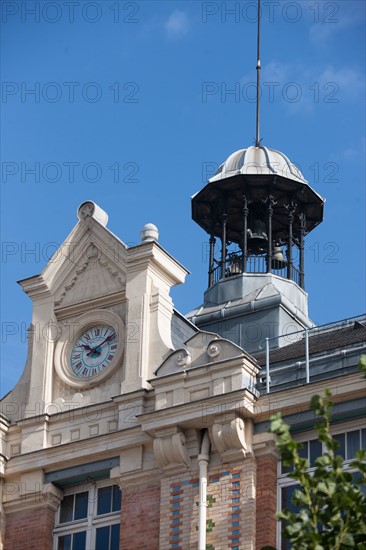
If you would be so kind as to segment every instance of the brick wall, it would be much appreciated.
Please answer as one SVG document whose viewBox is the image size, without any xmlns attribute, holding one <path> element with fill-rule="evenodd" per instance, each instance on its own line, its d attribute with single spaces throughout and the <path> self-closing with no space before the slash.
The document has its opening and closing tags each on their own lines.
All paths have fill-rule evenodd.
<svg viewBox="0 0 366 550">
<path fill-rule="evenodd" d="M 47 508 L 35 510 L 19 512 L 6 515 L 5 539 L 4 550 L 51 550 L 53 546 L 53 539 L 52 534 L 55 521 L 55 512 Z"/>
<path fill-rule="evenodd" d="M 228 465 L 210 466 L 207 490 L 207 516 L 206 529 L 207 537 L 206 546 L 207 550 L 255 550 L 255 463 L 253 459 L 247 458 L 242 462 Z M 160 550 L 197 550 L 198 523 L 199 479 L 190 477 L 187 473 L 162 479 L 161 500 L 160 533 Z"/>
<path fill-rule="evenodd" d="M 125 490 L 122 492 L 121 523 L 120 550 L 159 550 L 159 530 L 160 508 L 160 482 L 159 485 L 148 487 L 137 486 L 132 490 Z"/>
<path fill-rule="evenodd" d="M 256 550 L 260 550 L 263 546 L 268 545 L 276 546 L 276 523 L 275 514 L 277 510 L 277 459 L 271 455 L 265 455 L 257 457 L 257 490 L 256 513 L 256 519 L 257 537 Z"/>
</svg>

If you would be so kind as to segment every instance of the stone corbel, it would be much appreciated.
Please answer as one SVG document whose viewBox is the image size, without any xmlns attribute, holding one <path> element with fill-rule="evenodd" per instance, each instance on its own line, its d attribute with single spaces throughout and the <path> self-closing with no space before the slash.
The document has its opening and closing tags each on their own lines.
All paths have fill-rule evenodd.
<svg viewBox="0 0 366 550">
<path fill-rule="evenodd" d="M 184 433 L 175 427 L 174 431 L 170 430 L 166 432 L 160 432 L 154 440 L 153 445 L 155 457 L 158 463 L 165 472 L 174 473 L 187 470 L 189 459 L 186 447 L 186 439 Z"/>
<path fill-rule="evenodd" d="M 252 455 L 252 439 L 253 427 L 251 419 L 243 419 L 234 414 L 216 418 L 214 423 L 211 428 L 211 438 L 216 448 L 222 456 L 223 459 L 232 460 L 240 459 Z"/>
<path fill-rule="evenodd" d="M 253 440 L 253 444 L 254 452 L 256 457 L 265 455 L 274 457 L 276 460 L 280 460 L 280 455 L 279 451 L 276 446 L 276 435 L 268 432 L 262 432 L 264 433 L 259 433 L 254 436 Z"/>
</svg>

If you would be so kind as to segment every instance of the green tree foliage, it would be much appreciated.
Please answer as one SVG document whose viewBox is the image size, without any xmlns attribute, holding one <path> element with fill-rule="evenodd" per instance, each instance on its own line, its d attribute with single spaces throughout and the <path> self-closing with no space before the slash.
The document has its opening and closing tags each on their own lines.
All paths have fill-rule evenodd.
<svg viewBox="0 0 366 550">
<path fill-rule="evenodd" d="M 335 452 L 339 445 L 330 435 L 330 423 L 332 411 L 331 392 L 326 388 L 324 397 L 317 395 L 313 396 L 310 404 L 318 419 L 315 425 L 319 440 L 324 444 L 325 452 L 315 460 L 315 468 L 309 471 L 309 460 L 300 457 L 299 452 L 301 445 L 292 438 L 289 426 L 284 422 L 279 413 L 272 417 L 270 431 L 277 435 L 276 445 L 280 452 L 282 463 L 293 470 L 288 475 L 299 484 L 293 495 L 292 503 L 297 507 L 297 511 L 283 510 L 277 514 L 277 519 L 282 520 L 286 537 L 290 542 L 292 550 L 345 550 L 353 548 L 360 550 L 366 550 L 366 498 L 360 486 L 366 482 L 366 450 L 359 450 L 349 467 L 357 472 L 356 476 L 343 469 L 344 459 Z M 360 362 L 360 370 L 366 373 L 366 355 Z M 275 550 L 267 546 L 261 550 Z"/>
</svg>

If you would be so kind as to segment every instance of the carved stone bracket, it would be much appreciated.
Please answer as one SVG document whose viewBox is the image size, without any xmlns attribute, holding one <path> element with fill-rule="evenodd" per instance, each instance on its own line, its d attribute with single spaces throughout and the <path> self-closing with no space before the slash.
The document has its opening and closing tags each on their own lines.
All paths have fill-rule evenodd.
<svg viewBox="0 0 366 550">
<path fill-rule="evenodd" d="M 163 470 L 171 473 L 180 471 L 184 471 L 188 468 L 189 459 L 186 447 L 186 439 L 184 433 L 178 429 L 176 429 L 175 433 L 160 433 L 154 440 L 153 445 L 155 457 L 158 463 L 163 469 Z"/>
<path fill-rule="evenodd" d="M 235 415 L 231 416 L 225 415 L 224 417 L 216 419 L 211 429 L 211 437 L 215 446 L 224 459 L 228 459 L 233 460 L 243 458 L 252 455 L 252 434 L 253 430 L 252 421 L 249 419 L 243 419 Z"/>
<path fill-rule="evenodd" d="M 276 446 L 276 438 L 275 434 L 272 434 L 267 432 L 263 432 L 255 435 L 253 439 L 253 446 L 256 457 L 265 455 L 274 457 L 278 460 L 280 459 L 280 455 L 279 451 Z"/>
</svg>

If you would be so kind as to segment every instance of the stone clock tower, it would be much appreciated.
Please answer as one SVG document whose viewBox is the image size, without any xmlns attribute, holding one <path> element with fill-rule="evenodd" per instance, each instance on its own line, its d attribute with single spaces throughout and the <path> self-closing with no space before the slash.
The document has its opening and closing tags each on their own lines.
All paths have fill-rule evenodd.
<svg viewBox="0 0 366 550">
<path fill-rule="evenodd" d="M 75 405 L 79 406 L 102 402 L 114 395 L 124 394 L 149 387 L 148 381 L 166 353 L 173 349 L 170 332 L 173 308 L 169 294 L 170 286 L 184 282 L 187 271 L 160 247 L 157 241 L 158 234 L 154 225 L 144 227 L 141 244 L 129 248 L 106 228 L 108 216 L 99 206 L 88 200 L 78 208 L 78 223 L 41 274 L 21 281 L 20 285 L 33 301 L 32 323 L 29 332 L 29 351 L 25 370 L 17 386 L 3 401 L 3 409 L 7 417 L 14 419 L 64 411 Z M 29 437 L 29 451 L 47 438 L 47 429 Z"/>
</svg>

